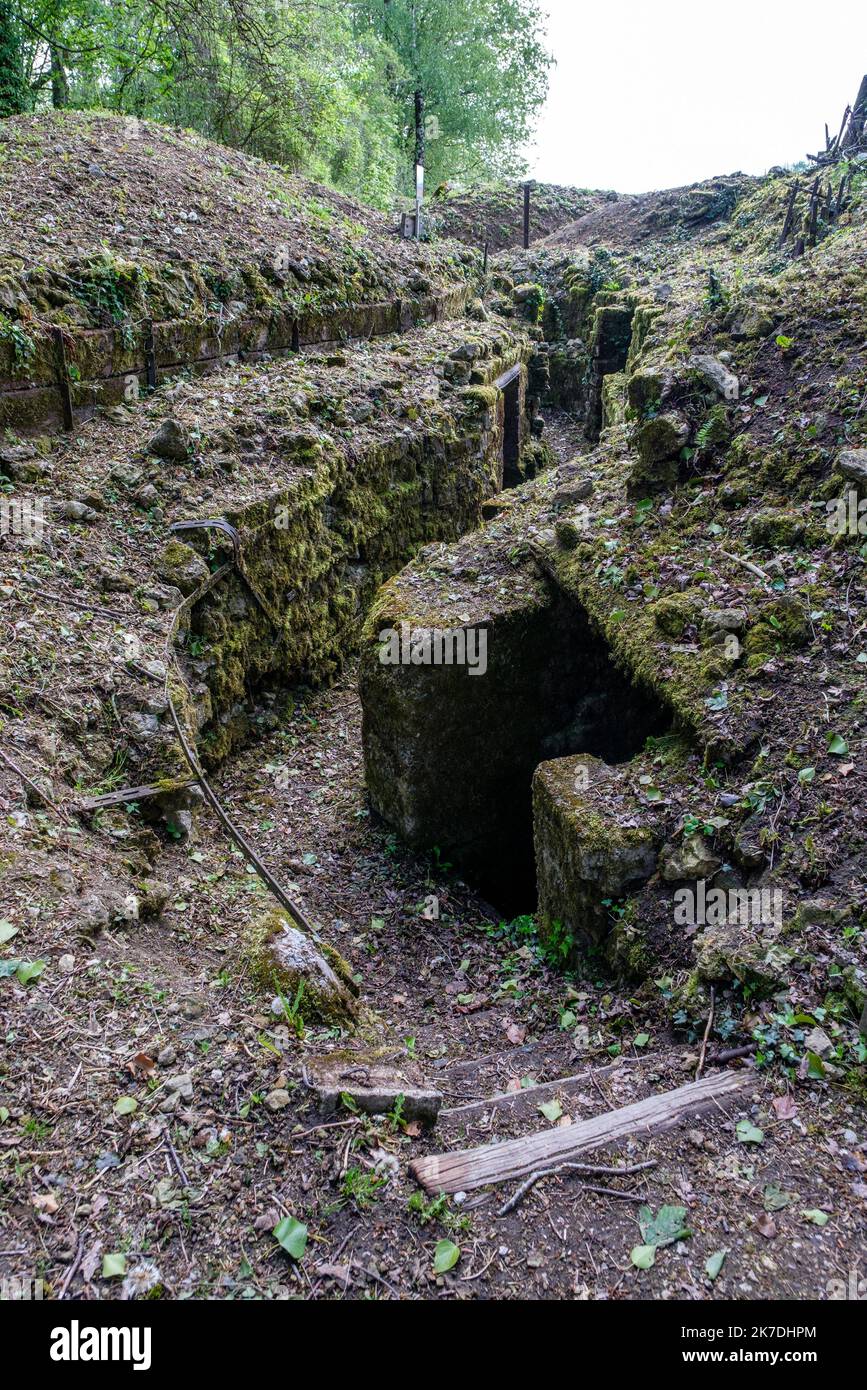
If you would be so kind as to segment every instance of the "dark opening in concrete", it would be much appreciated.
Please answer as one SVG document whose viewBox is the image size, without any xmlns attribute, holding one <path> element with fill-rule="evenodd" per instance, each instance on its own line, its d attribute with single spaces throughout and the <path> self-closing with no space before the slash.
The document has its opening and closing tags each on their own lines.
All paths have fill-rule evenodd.
<svg viewBox="0 0 867 1390">
<path fill-rule="evenodd" d="M 367 780 L 374 808 L 410 842 L 424 849 L 437 848 L 498 910 L 510 917 L 536 910 L 536 888 L 531 791 L 533 772 L 542 761 L 578 753 L 591 754 L 613 764 L 625 762 L 642 749 L 648 736 L 668 731 L 672 716 L 649 691 L 634 684 L 615 664 L 605 641 L 573 599 L 556 590 L 545 605 L 532 611 L 502 614 L 482 625 L 486 633 L 487 673 L 474 676 L 459 666 L 390 667 L 364 661 L 361 684 Z"/>
<path fill-rule="evenodd" d="M 504 488 L 516 486 L 523 481 L 519 468 L 521 428 L 521 393 L 520 366 L 515 366 L 497 380 L 496 385 L 501 392 L 502 426 L 503 484 Z"/>
</svg>

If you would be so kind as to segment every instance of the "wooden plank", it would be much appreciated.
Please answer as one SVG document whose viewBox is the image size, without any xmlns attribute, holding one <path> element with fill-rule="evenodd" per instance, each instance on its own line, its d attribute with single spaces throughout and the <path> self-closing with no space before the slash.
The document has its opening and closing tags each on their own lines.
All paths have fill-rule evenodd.
<svg viewBox="0 0 867 1390">
<path fill-rule="evenodd" d="M 90 811 L 110 806 L 148 798 L 180 790 L 194 784 L 194 779 L 176 779 L 170 783 L 159 785 L 145 785 L 126 788 L 82 800 L 79 804 L 79 808 L 84 811 Z"/>
<path fill-rule="evenodd" d="M 450 1153 L 441 1153 L 421 1158 L 410 1164 L 410 1173 L 430 1193 L 467 1191 L 487 1185 L 525 1176 L 537 1170 L 575 1157 L 590 1150 L 628 1138 L 656 1134 L 673 1126 L 682 1118 L 731 1099 L 757 1084 L 752 1071 L 713 1074 L 679 1088 L 567 1127 L 550 1128 L 526 1137 Z"/>
</svg>

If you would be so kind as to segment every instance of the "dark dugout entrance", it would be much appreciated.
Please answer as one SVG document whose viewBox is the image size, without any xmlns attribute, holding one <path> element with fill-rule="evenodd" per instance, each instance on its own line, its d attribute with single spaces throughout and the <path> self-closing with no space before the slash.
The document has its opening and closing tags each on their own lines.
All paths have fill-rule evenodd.
<svg viewBox="0 0 867 1390">
<path fill-rule="evenodd" d="M 521 427 L 521 368 L 519 364 L 511 368 L 495 381 L 495 385 L 501 393 L 500 401 L 502 432 L 503 488 L 513 487 L 523 481 L 519 468 Z"/>
</svg>

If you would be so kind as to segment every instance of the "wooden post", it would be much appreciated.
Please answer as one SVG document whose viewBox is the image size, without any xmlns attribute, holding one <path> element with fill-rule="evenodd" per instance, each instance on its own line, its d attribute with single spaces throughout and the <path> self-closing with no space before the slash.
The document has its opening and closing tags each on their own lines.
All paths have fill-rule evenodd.
<svg viewBox="0 0 867 1390">
<path fill-rule="evenodd" d="M 849 120 L 848 127 L 842 142 L 843 149 L 855 147 L 859 145 L 867 114 L 867 74 L 862 78 L 859 90 Z"/>
<path fill-rule="evenodd" d="M 63 331 L 60 326 L 54 326 L 51 331 L 54 344 L 56 376 L 60 398 L 64 430 L 72 432 L 74 425 L 74 416 L 68 368 Z"/>
<path fill-rule="evenodd" d="M 489 244 L 487 237 L 484 242 L 483 259 L 483 275 L 487 276 L 488 266 Z"/>
<path fill-rule="evenodd" d="M 530 218 L 531 196 L 531 180 L 526 180 L 523 185 L 524 193 L 523 220 L 523 245 L 524 249 L 529 249 L 530 243 Z"/>
</svg>

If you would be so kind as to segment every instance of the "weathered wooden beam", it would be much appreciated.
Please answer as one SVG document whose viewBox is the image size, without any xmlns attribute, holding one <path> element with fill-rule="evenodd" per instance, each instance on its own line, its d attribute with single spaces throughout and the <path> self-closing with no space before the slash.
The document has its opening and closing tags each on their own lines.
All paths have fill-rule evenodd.
<svg viewBox="0 0 867 1390">
<path fill-rule="evenodd" d="M 465 1191 L 526 1176 L 541 1168 L 576 1157 L 585 1152 L 630 1138 L 640 1138 L 666 1131 L 685 1117 L 733 1099 L 757 1083 L 752 1071 L 714 1073 L 675 1090 L 658 1095 L 567 1127 L 550 1128 L 526 1137 L 455 1152 L 435 1154 L 415 1160 L 410 1166 L 410 1173 L 430 1193 Z"/>
<path fill-rule="evenodd" d="M 193 779 L 179 779 L 168 785 L 145 785 L 126 788 L 82 800 L 79 804 L 81 810 L 90 811 L 110 806 L 141 800 L 185 788 L 193 784 Z"/>
</svg>

